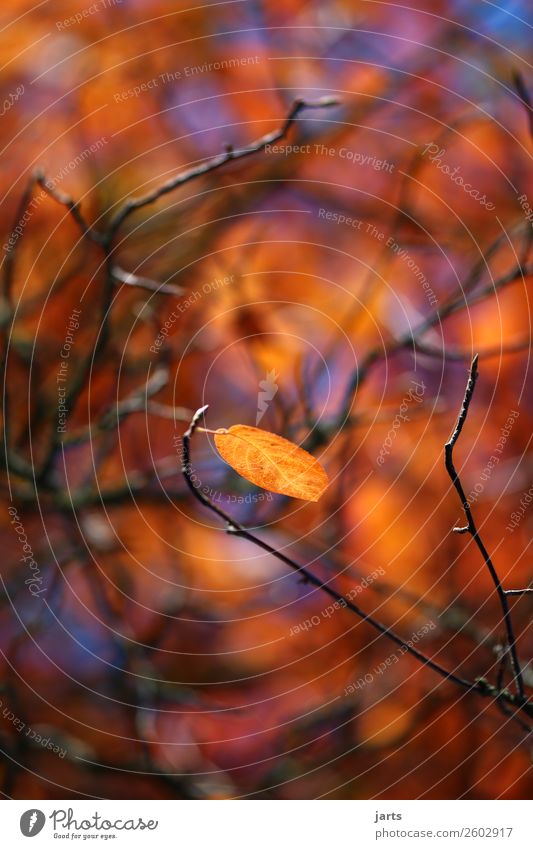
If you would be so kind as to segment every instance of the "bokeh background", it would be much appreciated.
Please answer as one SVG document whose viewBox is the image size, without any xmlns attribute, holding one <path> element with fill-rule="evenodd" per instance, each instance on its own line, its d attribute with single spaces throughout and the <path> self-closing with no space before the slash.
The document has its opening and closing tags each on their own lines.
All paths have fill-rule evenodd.
<svg viewBox="0 0 533 849">
<path fill-rule="evenodd" d="M 0 9 L 2 112 L 1 170 L 3 409 L 0 649 L 0 785 L 7 798 L 525 798 L 531 791 L 531 752 L 523 729 L 493 704 L 443 681 L 345 610 L 328 611 L 330 600 L 252 544 L 233 537 L 189 493 L 180 474 L 180 439 L 191 411 L 209 403 L 207 424 L 213 428 L 239 423 L 261 426 L 311 448 L 333 481 L 317 505 L 265 494 L 237 476 L 217 455 L 209 435 L 196 434 L 192 443 L 195 479 L 219 505 L 386 623 L 426 653 L 463 677 L 497 679 L 503 634 L 500 610 L 487 569 L 469 538 L 451 533 L 462 512 L 443 465 L 443 446 L 457 417 L 472 354 L 480 352 L 480 379 L 456 457 L 481 532 L 506 588 L 526 587 L 531 579 L 531 397 L 529 257 L 533 190 L 529 117 L 516 78 L 533 91 L 529 3 L 267 0 L 190 4 L 141 0 L 27 3 L 11 0 Z M 113 258 L 125 271 L 167 287 L 161 292 L 116 281 L 108 311 L 103 251 L 83 236 L 66 207 L 27 182 L 39 167 L 58 192 L 77 200 L 88 223 L 103 232 L 119 206 L 231 145 L 237 149 L 282 126 L 293 100 L 336 97 L 339 105 L 304 111 L 279 147 L 225 166 L 131 215 L 117 236 Z M 533 684 L 530 598 L 510 598 L 526 684 Z M 73 402 L 61 421 L 58 390 L 65 386 Z"/>
</svg>

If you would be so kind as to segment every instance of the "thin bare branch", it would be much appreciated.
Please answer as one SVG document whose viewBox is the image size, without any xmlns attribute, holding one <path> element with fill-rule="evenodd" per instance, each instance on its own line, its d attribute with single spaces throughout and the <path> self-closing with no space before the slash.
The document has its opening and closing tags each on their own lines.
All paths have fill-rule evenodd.
<svg viewBox="0 0 533 849">
<path fill-rule="evenodd" d="M 502 611 L 508 646 L 519 702 L 523 703 L 527 702 L 521 668 L 516 649 L 516 639 L 506 592 L 503 588 L 502 584 L 491 558 L 479 534 L 473 516 L 472 511 L 453 461 L 453 450 L 465 424 L 478 376 L 478 359 L 477 354 L 472 361 L 461 409 L 454 429 L 448 441 L 445 445 L 445 463 L 447 471 L 460 499 L 467 521 L 467 526 L 453 528 L 456 533 L 470 533 L 482 556 L 494 583 Z"/>
<path fill-rule="evenodd" d="M 307 101 L 303 99 L 299 99 L 294 102 L 283 124 L 278 130 L 264 135 L 242 148 L 238 149 L 228 146 L 224 152 L 178 174 L 162 185 L 139 197 L 128 200 L 117 212 L 110 223 L 105 237 L 108 245 L 111 245 L 117 232 L 125 221 L 132 213 L 157 201 L 177 188 L 195 179 L 218 169 L 230 162 L 238 160 L 260 152 L 268 145 L 284 138 L 302 111 L 309 109 L 325 108 L 336 105 L 339 101 L 330 97 L 325 97 L 315 101 Z"/>
<path fill-rule="evenodd" d="M 13 273 L 17 247 L 20 242 L 21 233 L 16 231 L 18 226 L 22 228 L 24 221 L 24 217 L 32 197 L 33 191 L 40 172 L 34 172 L 30 177 L 24 190 L 19 203 L 17 207 L 11 230 L 11 237 L 8 243 L 8 249 L 5 255 L 4 264 L 2 285 L 3 289 L 2 293 L 7 305 L 11 306 L 11 294 L 13 277 Z"/>
<path fill-rule="evenodd" d="M 177 296 L 186 293 L 182 287 L 172 284 L 166 283 L 159 283 L 151 279 L 128 272 L 116 265 L 114 265 L 111 272 L 116 281 L 127 286 L 135 287 L 162 294 L 169 294 Z"/>
<path fill-rule="evenodd" d="M 79 208 L 79 202 L 74 200 L 73 198 L 55 188 L 47 179 L 43 171 L 39 170 L 36 175 L 36 181 L 46 192 L 46 193 L 60 204 L 66 207 L 69 212 L 85 237 L 94 243 L 101 246 L 103 243 L 103 237 L 87 223 Z"/>
<path fill-rule="evenodd" d="M 514 70 L 512 73 L 512 79 L 514 87 L 525 109 L 528 121 L 530 134 L 533 139 L 533 104 L 527 87 L 520 71 Z"/>
</svg>

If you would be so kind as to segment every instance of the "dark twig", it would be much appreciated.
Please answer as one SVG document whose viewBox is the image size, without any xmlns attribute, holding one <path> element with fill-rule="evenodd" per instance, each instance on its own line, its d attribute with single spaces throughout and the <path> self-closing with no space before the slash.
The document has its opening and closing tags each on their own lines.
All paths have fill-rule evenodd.
<svg viewBox="0 0 533 849">
<path fill-rule="evenodd" d="M 117 212 L 111 221 L 105 235 L 106 243 L 110 247 L 117 232 L 128 217 L 134 212 L 155 202 L 175 189 L 199 177 L 217 170 L 229 162 L 244 158 L 262 151 L 266 146 L 284 138 L 302 111 L 333 106 L 337 104 L 337 100 L 330 97 L 325 97 L 315 101 L 307 101 L 303 99 L 299 99 L 294 102 L 283 124 L 278 130 L 266 134 L 242 148 L 236 150 L 231 146 L 227 146 L 224 152 L 178 174 L 159 187 L 139 197 L 128 200 Z"/>
<path fill-rule="evenodd" d="M 447 471 L 460 499 L 467 521 L 467 525 L 453 529 L 457 534 L 469 533 L 472 537 L 478 548 L 493 580 L 501 606 L 506 633 L 507 644 L 516 685 L 519 703 L 528 702 L 525 694 L 522 673 L 516 649 L 516 639 L 506 593 L 489 554 L 478 532 L 471 509 L 453 461 L 453 449 L 461 433 L 466 420 L 473 395 L 478 375 L 478 359 L 477 355 L 473 358 L 460 412 L 453 432 L 445 447 L 445 462 Z"/>
<path fill-rule="evenodd" d="M 34 172 L 30 177 L 17 207 L 7 251 L 4 258 L 4 265 L 2 279 L 2 291 L 0 301 L 0 328 L 2 345 L 3 389 L 3 418 L 4 426 L 3 431 L 4 451 L 0 461 L 1 467 L 33 482 L 34 470 L 32 464 L 19 456 L 11 443 L 11 402 L 8 384 L 8 344 L 13 321 L 14 311 L 12 300 L 12 292 L 15 262 L 17 251 L 23 235 L 26 224 L 25 219 L 35 186 L 39 176 L 39 172 Z"/>
<path fill-rule="evenodd" d="M 500 644 L 497 646 L 498 658 L 498 667 L 496 677 L 496 684 L 498 691 L 502 691 L 504 687 L 504 678 L 507 666 L 508 654 L 508 648 Z"/>
<path fill-rule="evenodd" d="M 217 170 L 226 164 L 261 152 L 266 146 L 284 138 L 298 118 L 299 114 L 308 109 L 318 109 L 337 105 L 338 101 L 332 97 L 323 97 L 316 101 L 307 101 L 301 98 L 294 101 L 284 122 L 280 128 L 264 135 L 244 147 L 237 149 L 230 145 L 226 146 L 224 152 L 179 173 L 162 185 L 140 197 L 127 200 L 116 213 L 105 230 L 97 231 L 87 223 L 79 208 L 79 203 L 47 182 L 45 175 L 41 170 L 36 171 L 32 181 L 39 183 L 46 192 L 59 203 L 67 208 L 86 238 L 103 247 L 108 263 L 110 276 L 128 285 L 136 285 L 156 291 L 165 292 L 165 286 L 171 294 L 177 294 L 176 287 L 171 287 L 166 284 L 159 286 L 152 281 L 138 277 L 112 265 L 110 257 L 115 236 L 126 219 L 135 211 L 153 203 L 172 191 L 197 178 Z"/>
<path fill-rule="evenodd" d="M 507 590 L 505 592 L 506 595 L 516 596 L 520 596 L 529 593 L 533 593 L 533 588 L 525 588 L 521 589 L 517 589 Z"/>
<path fill-rule="evenodd" d="M 99 232 L 89 225 L 80 211 L 78 202 L 68 195 L 54 188 L 51 183 L 47 183 L 46 176 L 39 170 L 35 177 L 35 181 L 59 204 L 65 206 L 78 226 L 83 236 L 95 244 L 104 248 L 104 252 L 107 257 L 106 239 L 105 235 Z M 116 264 L 111 264 L 111 276 L 114 281 L 128 286 L 141 288 L 150 291 L 165 294 L 179 295 L 185 293 L 181 287 L 171 284 L 160 283 L 145 277 L 126 271 Z"/>
</svg>

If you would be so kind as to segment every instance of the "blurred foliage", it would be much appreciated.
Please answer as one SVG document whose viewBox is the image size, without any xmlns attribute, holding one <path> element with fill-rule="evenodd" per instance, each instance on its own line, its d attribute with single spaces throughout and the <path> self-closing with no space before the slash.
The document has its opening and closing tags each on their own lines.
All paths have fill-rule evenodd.
<svg viewBox="0 0 533 849">
<path fill-rule="evenodd" d="M 5 755 L 0 770 L 3 793 L 14 798 L 235 798 L 523 798 L 530 794 L 530 754 L 522 731 L 486 701 L 466 695 L 404 655 L 383 674 L 372 674 L 395 648 L 344 609 L 324 616 L 329 600 L 249 542 L 229 537 L 189 494 L 179 471 L 179 438 L 186 425 L 168 415 L 171 406 L 192 410 L 209 403 L 208 426 L 255 425 L 261 381 L 278 376 L 260 426 L 312 447 L 334 483 L 316 505 L 265 496 L 227 469 L 207 436 L 195 436 L 193 467 L 203 487 L 240 521 L 347 593 L 380 568 L 356 597 L 361 606 L 408 637 L 429 622 L 436 623 L 419 647 L 465 677 L 495 676 L 503 630 L 492 582 L 471 541 L 451 533 L 460 511 L 443 466 L 443 447 L 458 413 L 471 354 L 481 351 L 480 381 L 457 455 L 467 493 L 482 483 L 472 507 L 506 587 L 523 587 L 531 580 L 529 546 L 533 509 L 512 533 L 506 529 L 531 481 L 530 305 L 527 276 L 475 300 L 528 255 L 532 231 L 517 197 L 533 196 L 527 114 L 512 85 L 512 72 L 520 69 L 531 87 L 527 3 L 417 2 L 412 10 L 396 3 L 298 0 L 205 4 L 189 11 L 182 2 L 124 0 L 84 16 L 85 0 L 40 4 L 12 1 L 2 8 L 2 99 L 25 87 L 3 115 L 1 227 L 5 242 L 21 217 L 21 199 L 33 169 L 40 166 L 58 190 L 79 201 L 86 220 L 103 231 L 120 205 L 231 144 L 237 148 L 281 126 L 293 99 L 336 95 L 339 107 L 303 113 L 281 148 L 223 167 L 130 216 L 116 242 L 115 259 L 124 270 L 184 289 L 174 296 L 116 284 L 109 319 L 109 339 L 94 357 L 52 458 L 48 448 L 57 435 L 60 352 L 71 331 L 66 384 L 70 391 L 99 335 L 106 290 L 102 251 L 83 237 L 66 209 L 35 187 L 35 202 L 11 253 L 4 253 L 2 316 L 8 444 L 26 466 L 2 472 L 2 606 L 0 612 L 0 741 Z M 117 427 L 99 425 L 162 365 L 169 368 L 169 383 L 153 396 L 154 409 L 126 414 Z M 28 568 L 8 510 L 12 498 L 46 590 L 36 597 L 27 590 Z M 531 655 L 530 600 L 517 596 L 511 605 L 524 666 Z M 495 206 L 491 211 L 469 195 L 423 151 L 431 143 L 446 151 L 442 158 Z M 421 401 L 412 400 L 382 465 L 376 461 L 413 381 L 424 387 Z M 18 729 L 4 708 L 67 751 L 61 757 Z M 456 309 L 419 334 L 417 329 L 462 286 Z M 494 469 L 481 478 L 512 412 L 517 411 Z M 48 456 L 48 469 L 36 486 L 28 470 L 41 469 Z M 370 672 L 373 681 L 346 694 L 345 690 Z M 68 331 L 73 309 L 80 310 L 78 328 Z M 364 362 L 355 393 L 348 388 Z M 167 321 L 169 337 L 155 344 Z"/>
</svg>

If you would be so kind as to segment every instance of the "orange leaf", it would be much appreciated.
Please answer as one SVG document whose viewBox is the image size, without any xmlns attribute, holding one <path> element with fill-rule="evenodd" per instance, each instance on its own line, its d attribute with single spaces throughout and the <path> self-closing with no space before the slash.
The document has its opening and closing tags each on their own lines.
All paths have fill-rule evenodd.
<svg viewBox="0 0 533 849">
<path fill-rule="evenodd" d="M 254 427 L 242 425 L 235 425 L 228 429 L 216 432 L 214 438 L 217 449 L 224 460 L 244 478 L 265 489 L 282 494 L 308 501 L 317 501 L 323 493 L 328 483 L 327 474 L 318 461 L 310 454 L 296 445 L 280 436 Z"/>
</svg>

